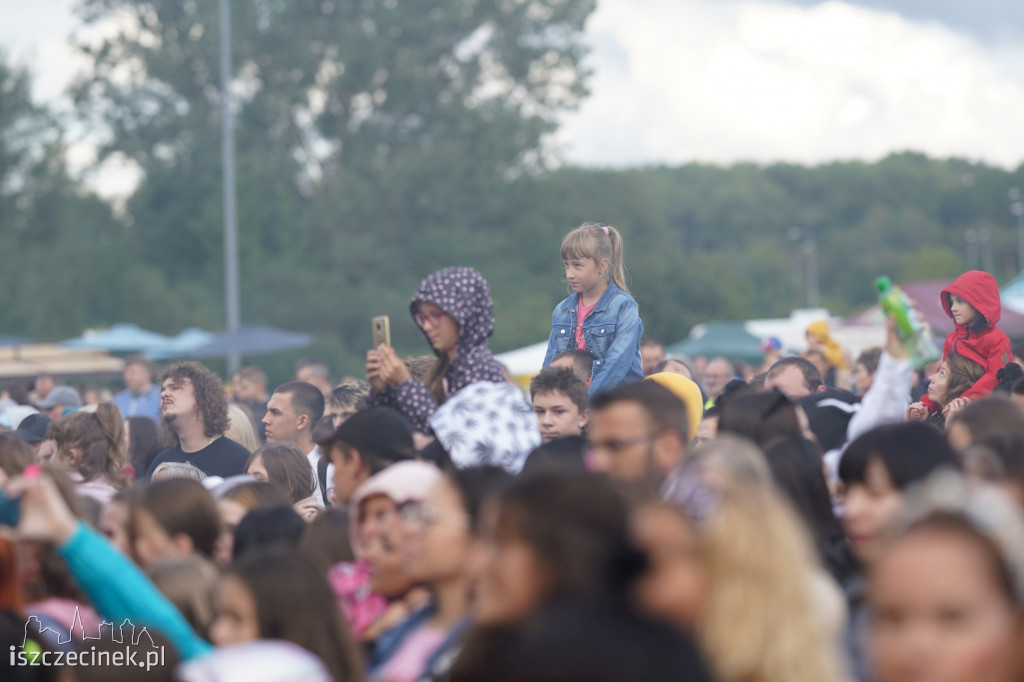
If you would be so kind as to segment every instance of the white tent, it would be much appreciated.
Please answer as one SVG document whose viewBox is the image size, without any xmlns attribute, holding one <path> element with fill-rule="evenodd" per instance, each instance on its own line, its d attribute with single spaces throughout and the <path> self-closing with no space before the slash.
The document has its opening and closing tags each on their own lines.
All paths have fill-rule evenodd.
<svg viewBox="0 0 1024 682">
<path fill-rule="evenodd" d="M 539 343 L 497 355 L 496 359 L 507 367 L 511 375 L 518 377 L 531 377 L 541 371 L 547 347 L 547 341 Z"/>
</svg>

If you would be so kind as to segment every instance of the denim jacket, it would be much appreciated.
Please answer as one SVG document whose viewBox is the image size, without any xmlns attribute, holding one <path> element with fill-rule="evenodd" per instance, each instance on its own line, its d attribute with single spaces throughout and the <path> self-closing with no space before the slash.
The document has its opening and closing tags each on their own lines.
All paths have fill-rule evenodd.
<svg viewBox="0 0 1024 682">
<path fill-rule="evenodd" d="M 608 287 L 582 325 L 586 349 L 595 357 L 589 394 L 595 395 L 624 383 L 643 379 L 642 365 L 639 347 L 644 328 L 639 316 L 637 304 L 631 295 L 609 281 Z M 579 295 L 574 293 L 555 307 L 552 316 L 552 329 L 543 365 L 547 367 L 558 353 L 575 348 L 575 333 Z"/>
</svg>

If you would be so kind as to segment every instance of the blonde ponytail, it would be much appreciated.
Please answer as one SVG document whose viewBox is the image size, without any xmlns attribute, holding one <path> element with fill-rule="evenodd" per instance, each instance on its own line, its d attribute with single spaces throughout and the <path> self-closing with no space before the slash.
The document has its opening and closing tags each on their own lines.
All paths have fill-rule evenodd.
<svg viewBox="0 0 1024 682">
<path fill-rule="evenodd" d="M 626 281 L 626 273 L 624 263 L 624 248 L 620 233 L 613 227 L 608 226 L 608 237 L 611 243 L 611 249 L 612 255 L 609 259 L 609 277 L 618 287 L 624 291 L 628 292 Z"/>
<path fill-rule="evenodd" d="M 606 259 L 608 264 L 606 273 L 609 280 L 622 290 L 628 292 L 626 271 L 624 265 L 624 249 L 621 236 L 617 228 L 597 223 L 585 223 L 566 234 L 561 246 L 561 256 L 562 260 L 577 259 L 591 259 L 598 263 Z"/>
</svg>

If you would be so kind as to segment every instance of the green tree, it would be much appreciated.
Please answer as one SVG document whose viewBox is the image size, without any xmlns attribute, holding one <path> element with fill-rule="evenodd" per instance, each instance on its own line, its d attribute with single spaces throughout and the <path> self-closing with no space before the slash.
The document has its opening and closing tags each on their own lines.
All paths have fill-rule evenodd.
<svg viewBox="0 0 1024 682">
<path fill-rule="evenodd" d="M 67 173 L 65 159 L 65 145 L 55 117 L 31 101 L 29 73 L 9 65 L 5 57 L 0 54 L 0 251 L 6 255 L 5 267 L 0 268 L 0 290 L 7 292 L 0 317 L 0 328 L 5 333 L 48 340 L 77 335 L 85 325 L 121 321 L 125 302 L 133 312 L 156 308 L 163 295 L 157 282 L 132 267 L 135 244 L 129 232 L 114 220 L 108 205 L 87 191 Z"/>
<path fill-rule="evenodd" d="M 232 3 L 234 90 L 237 96 L 238 187 L 243 316 L 246 321 L 304 327 L 334 341 L 334 356 L 355 362 L 365 349 L 367 316 L 408 297 L 417 280 L 432 269 L 462 261 L 479 264 L 492 247 L 502 248 L 504 199 L 519 177 L 544 167 L 541 140 L 554 129 L 556 113 L 575 106 L 585 93 L 580 35 L 594 0 L 446 0 L 442 2 L 327 0 L 250 0 Z M 217 2 L 210 0 L 80 0 L 79 9 L 89 24 L 114 17 L 131 26 L 97 46 L 81 46 L 94 68 L 73 90 L 83 117 L 108 132 L 100 157 L 118 152 L 139 165 L 144 178 L 127 205 L 147 263 L 159 269 L 190 315 L 177 321 L 217 327 L 221 314 L 221 209 Z M 422 347 L 417 330 L 396 326 L 397 344 Z"/>
</svg>

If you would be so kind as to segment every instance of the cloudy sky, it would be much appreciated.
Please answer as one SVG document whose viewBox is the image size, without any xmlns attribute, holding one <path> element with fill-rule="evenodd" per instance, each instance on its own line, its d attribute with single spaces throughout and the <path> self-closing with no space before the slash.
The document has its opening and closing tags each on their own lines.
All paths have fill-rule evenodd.
<svg viewBox="0 0 1024 682">
<path fill-rule="evenodd" d="M 957 155 L 1014 168 L 1024 161 L 1024 0 L 600 0 L 588 26 L 592 94 L 579 111 L 567 116 L 555 142 L 564 159 L 588 165 L 615 166 L 655 163 L 761 161 L 781 160 L 811 163 L 834 159 L 874 159 L 896 150 L 913 149 L 939 156 Z M 39 98 L 55 98 L 69 78 L 73 63 L 63 40 L 77 25 L 68 0 L 0 0 L 0 45 L 35 70 L 39 78 L 36 88 Z"/>
</svg>

